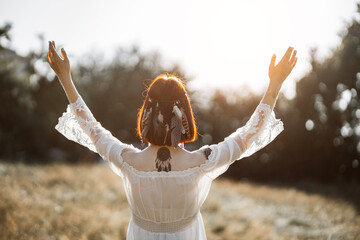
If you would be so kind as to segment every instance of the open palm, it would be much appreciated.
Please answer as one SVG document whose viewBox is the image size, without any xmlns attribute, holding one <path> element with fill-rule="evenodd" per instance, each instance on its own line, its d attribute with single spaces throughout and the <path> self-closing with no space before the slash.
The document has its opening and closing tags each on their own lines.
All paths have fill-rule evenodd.
<svg viewBox="0 0 360 240">
<path fill-rule="evenodd" d="M 297 52 L 293 47 L 289 47 L 283 57 L 277 65 L 275 65 L 276 57 L 275 53 L 272 57 L 271 60 L 269 67 L 269 72 L 270 82 L 273 83 L 282 84 L 287 77 L 291 72 L 295 65 L 297 61 L 297 57 L 296 56 Z"/>
<path fill-rule="evenodd" d="M 70 73 L 70 63 L 66 53 L 64 49 L 62 47 L 61 52 L 62 58 L 60 57 L 56 51 L 55 41 L 49 41 L 49 50 L 47 55 L 47 59 L 50 66 L 61 80 L 63 75 L 64 76 L 69 75 Z"/>
</svg>

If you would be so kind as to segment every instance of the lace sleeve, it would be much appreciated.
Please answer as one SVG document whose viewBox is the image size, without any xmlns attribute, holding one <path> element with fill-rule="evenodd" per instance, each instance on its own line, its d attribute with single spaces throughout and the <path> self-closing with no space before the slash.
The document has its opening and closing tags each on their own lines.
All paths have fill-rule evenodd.
<svg viewBox="0 0 360 240">
<path fill-rule="evenodd" d="M 123 143 L 111 135 L 109 131 L 102 127 L 100 123 L 96 121 L 93 115 L 80 96 L 74 103 L 68 105 L 67 110 L 59 119 L 59 123 L 54 128 L 67 138 L 80 144 L 99 154 L 104 160 L 108 160 L 114 165 L 119 167 L 122 162 L 121 153 L 123 149 L 132 148 L 134 147 Z"/>
<path fill-rule="evenodd" d="M 209 162 L 207 169 L 205 169 L 213 179 L 225 172 L 233 162 L 249 156 L 268 145 L 272 141 L 284 130 L 283 123 L 281 120 L 275 118 L 275 114 L 271 109 L 269 105 L 262 103 L 260 103 L 246 124 L 227 137 L 222 142 L 210 146 L 206 146 L 202 149 L 203 151 L 210 147 L 211 152 L 208 156 Z"/>
</svg>

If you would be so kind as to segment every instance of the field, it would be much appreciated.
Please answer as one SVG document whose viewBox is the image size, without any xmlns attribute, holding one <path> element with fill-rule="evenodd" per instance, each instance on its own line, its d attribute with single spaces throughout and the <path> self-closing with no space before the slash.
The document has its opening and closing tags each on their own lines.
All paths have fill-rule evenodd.
<svg viewBox="0 0 360 240">
<path fill-rule="evenodd" d="M 127 226 L 131 215 L 123 189 L 121 179 L 111 172 L 110 168 L 105 165 L 49 165 L 43 166 L 1 163 L 0 168 L 0 239 L 57 239 L 61 240 L 72 239 L 125 239 Z M 278 185 L 264 185 L 242 182 L 238 183 L 219 179 L 214 182 L 207 200 L 201 210 L 209 240 L 218 239 L 280 239 L 360 239 L 360 186 L 355 184 L 351 186 L 341 185 L 323 185 L 311 183 L 303 183 L 290 186 Z"/>
</svg>

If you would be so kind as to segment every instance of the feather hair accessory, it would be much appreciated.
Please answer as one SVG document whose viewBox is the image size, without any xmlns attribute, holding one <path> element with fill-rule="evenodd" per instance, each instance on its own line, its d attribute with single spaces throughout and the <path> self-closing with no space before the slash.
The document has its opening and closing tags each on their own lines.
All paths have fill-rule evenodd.
<svg viewBox="0 0 360 240">
<path fill-rule="evenodd" d="M 162 121 L 160 121 L 161 119 L 162 114 L 160 113 L 159 106 L 159 102 L 156 102 L 156 106 L 155 111 L 153 115 L 152 123 L 155 131 L 155 133 L 157 136 L 161 135 Z"/>
<path fill-rule="evenodd" d="M 164 120 L 164 116 L 162 115 L 160 111 L 159 110 L 158 118 L 157 118 L 160 123 L 163 123 Z"/>
<path fill-rule="evenodd" d="M 182 112 L 176 104 L 174 104 L 173 111 L 173 112 L 177 118 L 182 119 Z"/>
<path fill-rule="evenodd" d="M 188 121 L 187 117 L 185 113 L 185 111 L 182 107 L 181 109 L 182 115 L 182 128 L 183 132 L 182 132 L 184 135 L 185 133 L 188 139 L 190 138 L 190 134 Z"/>
<path fill-rule="evenodd" d="M 165 129 L 166 131 L 164 140 L 163 145 L 165 145 L 168 133 L 170 129 L 169 124 L 165 124 Z"/>
<path fill-rule="evenodd" d="M 182 127 L 182 113 L 178 106 L 176 105 L 178 102 L 179 101 L 175 102 L 173 107 L 173 111 L 172 111 L 174 115 L 173 116 L 171 119 L 171 127 L 170 125 L 171 133 L 171 143 L 173 147 L 177 147 L 181 139 Z"/>
<path fill-rule="evenodd" d="M 177 147 L 181 139 L 181 124 L 180 119 L 176 116 L 174 115 L 171 119 L 171 143 L 173 147 Z"/>
</svg>

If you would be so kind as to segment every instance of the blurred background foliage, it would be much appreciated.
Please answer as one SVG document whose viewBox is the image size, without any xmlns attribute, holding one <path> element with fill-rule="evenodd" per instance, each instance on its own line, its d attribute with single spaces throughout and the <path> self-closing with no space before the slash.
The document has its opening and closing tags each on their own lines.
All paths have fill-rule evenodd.
<svg viewBox="0 0 360 240">
<path fill-rule="evenodd" d="M 285 131 L 267 147 L 250 157 L 235 163 L 224 175 L 236 179 L 287 181 L 314 180 L 327 182 L 343 180 L 356 182 L 360 180 L 359 154 L 360 150 L 360 101 L 358 93 L 360 89 L 360 23 L 354 19 L 342 33 L 342 43 L 327 59 L 320 61 L 316 59 L 316 49 L 311 50 L 311 70 L 297 82 L 295 98 L 289 100 L 280 94 L 275 110 L 276 116 L 284 122 Z M 0 100 L 1 104 L 0 119 L 0 158 L 4 161 L 20 161 L 30 163 L 48 163 L 62 161 L 71 163 L 100 161 L 98 155 L 79 145 L 67 140 L 54 129 L 58 118 L 66 110 L 67 99 L 55 76 L 51 74 L 50 68 L 46 68 L 46 49 L 31 52 L 26 56 L 20 56 L 13 50 L 2 44 L 4 38 L 11 42 L 11 25 L 7 24 L 0 28 Z M 141 147 L 140 142 L 135 133 L 137 112 L 142 103 L 145 86 L 156 76 L 164 71 L 175 73 L 191 81 L 177 65 L 167 70 L 161 63 L 161 57 L 158 53 L 144 54 L 135 46 L 130 49 L 119 48 L 111 61 L 104 61 L 100 53 L 90 54 L 72 67 L 73 79 L 81 94 L 96 118 L 120 140 Z M 210 97 L 205 85 L 203 92 L 190 92 L 191 99 L 199 130 L 199 140 L 186 146 L 190 149 L 195 149 L 205 144 L 218 143 L 237 128 L 246 123 L 262 97 L 252 94 L 242 95 L 234 91 L 214 91 Z M 44 39 L 40 36 L 41 45 L 45 46 Z"/>
</svg>

